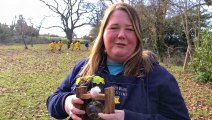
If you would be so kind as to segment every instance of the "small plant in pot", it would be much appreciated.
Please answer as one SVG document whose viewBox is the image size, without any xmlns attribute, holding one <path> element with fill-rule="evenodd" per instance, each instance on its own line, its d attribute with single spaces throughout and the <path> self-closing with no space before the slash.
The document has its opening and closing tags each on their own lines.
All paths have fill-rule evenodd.
<svg viewBox="0 0 212 120">
<path fill-rule="evenodd" d="M 91 100 L 87 105 L 85 109 L 88 119 L 87 117 L 86 120 L 100 120 L 99 115 L 98 117 L 98 113 L 103 112 L 104 107 L 102 103 L 102 102 L 99 101 L 94 99 L 101 91 L 100 87 L 98 86 L 105 84 L 104 78 L 103 78 L 99 76 L 84 76 L 86 77 L 81 77 L 77 78 L 76 83 L 76 85 L 81 86 L 85 86 L 89 84 L 91 84 L 92 87 L 91 88 L 88 93 L 91 95 Z"/>
</svg>

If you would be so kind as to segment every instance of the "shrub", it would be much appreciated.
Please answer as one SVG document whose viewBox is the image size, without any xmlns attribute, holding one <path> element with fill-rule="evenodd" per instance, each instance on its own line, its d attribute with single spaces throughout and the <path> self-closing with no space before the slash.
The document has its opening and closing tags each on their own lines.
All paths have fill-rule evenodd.
<svg viewBox="0 0 212 120">
<path fill-rule="evenodd" d="M 195 75 L 196 80 L 204 82 L 212 82 L 212 34 L 210 34 L 208 30 L 204 30 L 203 32 L 202 39 L 200 46 L 197 46 L 195 47 L 194 58 L 192 62 L 192 65 L 196 73 L 196 77 Z"/>
</svg>

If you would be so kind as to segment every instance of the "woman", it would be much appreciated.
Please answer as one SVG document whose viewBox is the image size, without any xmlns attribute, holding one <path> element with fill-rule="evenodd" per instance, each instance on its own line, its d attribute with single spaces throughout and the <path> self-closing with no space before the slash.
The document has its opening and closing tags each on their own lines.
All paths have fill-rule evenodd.
<svg viewBox="0 0 212 120">
<path fill-rule="evenodd" d="M 84 59 L 77 63 L 68 76 L 58 88 L 55 93 L 48 98 L 47 105 L 49 112 L 53 117 L 60 119 L 66 118 L 68 116 L 75 120 L 80 120 L 79 115 L 81 114 L 85 114 L 85 110 L 80 110 L 74 107 L 75 104 L 83 104 L 83 101 L 75 96 L 75 89 L 76 85 L 75 82 L 78 77 L 92 75 L 97 75 L 102 77 L 106 80 L 104 87 L 114 86 L 115 90 L 115 96 L 118 97 L 118 104 L 115 105 L 115 114 L 107 114 L 101 113 L 97 114 L 103 119 L 110 120 L 141 120 L 145 119 L 156 120 L 167 120 L 171 119 L 180 120 L 186 120 L 190 119 L 186 107 L 175 78 L 166 70 L 158 64 L 153 55 L 148 52 L 144 52 L 142 46 L 140 21 L 136 12 L 132 6 L 124 3 L 118 3 L 111 6 L 107 9 L 103 18 L 98 36 L 95 42 L 90 55 L 88 59 Z"/>
</svg>

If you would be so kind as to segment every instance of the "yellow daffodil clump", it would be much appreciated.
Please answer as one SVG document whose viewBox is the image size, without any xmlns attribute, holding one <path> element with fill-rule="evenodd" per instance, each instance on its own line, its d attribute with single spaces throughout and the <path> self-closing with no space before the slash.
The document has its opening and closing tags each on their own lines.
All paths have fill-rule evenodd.
<svg viewBox="0 0 212 120">
<path fill-rule="evenodd" d="M 86 84 L 87 83 L 91 82 L 97 84 L 105 84 L 104 78 L 103 78 L 99 76 L 95 76 L 94 75 L 90 76 L 80 77 L 76 79 L 76 85 Z"/>
</svg>

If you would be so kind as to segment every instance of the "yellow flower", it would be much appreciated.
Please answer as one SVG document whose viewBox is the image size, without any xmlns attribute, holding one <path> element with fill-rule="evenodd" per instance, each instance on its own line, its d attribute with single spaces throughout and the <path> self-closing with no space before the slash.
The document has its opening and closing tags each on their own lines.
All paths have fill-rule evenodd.
<svg viewBox="0 0 212 120">
<path fill-rule="evenodd" d="M 98 84 L 103 83 L 101 84 L 105 84 L 104 78 L 103 78 L 99 76 L 95 76 L 94 75 L 93 80 L 92 82 Z"/>
<path fill-rule="evenodd" d="M 80 77 L 76 79 L 76 85 L 79 85 L 80 82 L 82 77 Z"/>
<path fill-rule="evenodd" d="M 103 78 L 99 76 L 87 76 L 83 77 L 80 77 L 76 79 L 76 85 L 79 85 L 81 81 L 82 82 L 91 82 L 97 84 L 101 84 L 99 83 L 104 84 L 105 84 L 104 78 Z M 85 81 L 82 81 L 83 80 Z"/>
</svg>

